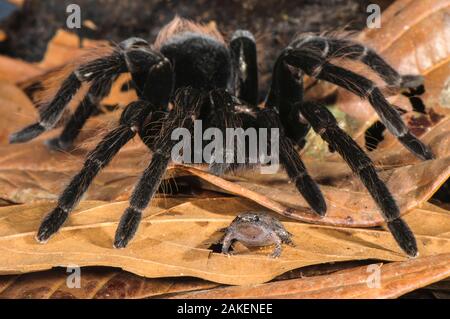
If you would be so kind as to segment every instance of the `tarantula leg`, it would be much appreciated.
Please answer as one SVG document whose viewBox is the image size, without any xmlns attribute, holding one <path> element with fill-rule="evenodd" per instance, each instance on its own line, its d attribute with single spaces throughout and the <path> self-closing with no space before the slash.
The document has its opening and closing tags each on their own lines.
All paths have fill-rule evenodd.
<svg viewBox="0 0 450 319">
<path fill-rule="evenodd" d="M 234 101 L 232 96 L 224 90 L 215 90 L 210 92 L 209 96 L 210 98 L 212 118 L 210 119 L 211 126 L 219 128 L 222 132 L 224 137 L 226 136 L 227 132 L 226 133 L 227 128 L 234 128 L 232 129 L 242 128 L 242 122 L 235 110 L 236 101 Z M 245 141 L 241 141 L 239 138 L 232 141 L 232 145 L 224 145 L 223 149 L 215 151 L 219 158 L 212 158 L 209 164 L 209 171 L 216 175 L 222 175 L 230 169 L 233 164 L 237 164 L 240 156 L 238 152 L 245 149 Z M 245 156 L 244 157 L 240 164 L 245 164 L 246 154 L 240 154 Z M 227 143 L 230 141 L 226 138 Z M 232 157 L 232 161 L 230 161 L 230 157 Z"/>
<path fill-rule="evenodd" d="M 417 256 L 417 246 L 415 238 L 408 226 L 400 217 L 400 211 L 393 197 L 385 184 L 381 181 L 376 172 L 374 165 L 370 159 L 352 138 L 341 129 L 339 127 L 336 120 L 327 108 L 317 103 L 304 102 L 299 107 L 303 115 L 309 122 L 317 133 L 335 150 L 339 153 L 348 164 L 354 173 L 358 175 L 361 180 L 380 209 L 383 216 L 387 223 L 389 229 L 400 247 L 410 256 Z"/>
<path fill-rule="evenodd" d="M 321 36 L 306 36 L 295 41 L 290 45 L 298 49 L 309 50 L 320 55 L 323 59 L 328 60 L 332 58 L 345 58 L 360 61 L 365 64 L 378 74 L 389 86 L 399 88 L 417 88 L 422 85 L 424 80 L 421 75 L 401 75 L 393 68 L 379 55 L 372 49 L 357 42 L 347 39 L 330 38 Z"/>
<path fill-rule="evenodd" d="M 117 153 L 130 139 L 134 137 L 138 126 L 142 123 L 149 113 L 151 109 L 151 105 L 147 102 L 143 101 L 138 101 L 130 104 L 122 113 L 119 126 L 108 133 L 97 146 L 93 151 L 89 153 L 81 171 L 73 177 L 70 183 L 59 197 L 57 207 L 49 214 L 43 220 L 37 234 L 37 240 L 40 242 L 46 242 L 50 236 L 57 232 L 75 206 L 79 201 L 99 171 L 107 165 Z"/>
<path fill-rule="evenodd" d="M 88 155 L 83 167 L 79 173 L 75 175 L 59 198 L 57 207 L 48 215 L 44 219 L 38 231 L 37 241 L 44 242 L 61 227 L 70 212 L 78 202 L 98 172 L 108 164 L 117 153 L 141 128 L 146 119 L 152 111 L 161 110 L 162 103 L 166 100 L 172 89 L 171 81 L 173 77 L 170 63 L 166 60 L 160 59 L 155 60 L 153 55 L 145 47 L 147 42 L 137 39 L 130 39 L 121 43 L 121 47 L 124 51 L 127 65 L 131 72 L 133 80 L 138 84 L 139 94 L 144 100 L 131 103 L 122 113 L 118 127 L 108 133 L 92 152 Z M 132 59 L 137 56 L 142 57 L 141 53 L 147 54 L 148 60 Z M 136 62 L 140 62 L 139 67 L 135 66 Z M 132 55 L 136 51 L 140 51 L 137 55 Z M 108 78 L 115 75 L 111 74 Z"/>
<path fill-rule="evenodd" d="M 274 109 L 266 108 L 259 113 L 259 121 L 260 127 L 275 128 L 279 128 L 279 143 L 280 161 L 292 182 L 295 183 L 296 187 L 309 205 L 315 212 L 322 216 L 326 214 L 327 207 L 325 200 L 319 187 L 313 179 L 309 175 L 305 166 L 296 150 L 291 140 L 285 135 L 282 124 L 279 120 L 279 116 Z"/>
<path fill-rule="evenodd" d="M 13 133 L 10 137 L 10 143 L 23 143 L 35 138 L 44 132 L 53 128 L 61 117 L 67 105 L 80 88 L 83 82 L 93 82 L 100 81 L 106 78 L 110 78 L 118 74 L 126 71 L 126 67 L 124 59 L 119 51 L 114 51 L 111 55 L 99 58 L 80 66 L 65 79 L 51 102 L 47 105 L 42 107 L 42 112 L 40 112 L 40 121 L 29 126 L 20 131 Z"/>
<path fill-rule="evenodd" d="M 152 148 L 154 150 L 150 164 L 145 170 L 136 185 L 130 198 L 130 205 L 125 211 L 119 223 L 115 236 L 114 248 L 124 248 L 133 237 L 137 230 L 142 216 L 142 213 L 148 205 L 158 189 L 171 159 L 171 155 L 172 149 L 178 141 L 171 139 L 172 131 L 178 128 L 185 128 L 192 130 L 194 120 L 200 110 L 199 96 L 198 92 L 192 89 L 187 88 L 180 91 L 177 95 L 173 108 L 164 120 L 158 137 L 153 139 L 154 141 Z"/>
<path fill-rule="evenodd" d="M 425 88 L 422 84 L 420 87 L 416 88 L 411 88 L 402 93 L 402 95 L 406 96 L 408 98 L 411 105 L 414 111 L 421 113 L 426 114 L 426 107 L 423 101 L 419 96 L 424 94 L 425 92 Z"/>
<path fill-rule="evenodd" d="M 60 136 L 47 140 L 46 145 L 53 150 L 68 150 L 72 145 L 84 125 L 88 119 L 94 112 L 97 108 L 100 100 L 108 94 L 116 77 L 108 78 L 97 81 L 92 85 L 87 94 L 71 116 L 69 121 L 64 128 Z"/>
<path fill-rule="evenodd" d="M 296 104 L 303 100 L 303 95 L 304 89 L 302 76 L 299 76 L 298 72 L 294 72 L 282 59 L 278 59 L 274 67 L 272 84 L 267 98 L 265 103 L 267 107 L 274 108 L 279 112 L 281 122 L 285 130 L 285 134 L 290 138 L 301 148 L 303 148 L 306 142 L 306 136 L 310 129 L 310 125 L 301 115 Z"/>
<path fill-rule="evenodd" d="M 230 45 L 234 67 L 234 81 L 235 81 L 233 90 L 238 98 L 253 106 L 258 106 L 258 84 L 257 61 L 257 56 L 256 43 L 253 34 L 246 30 L 238 30 L 233 34 Z"/>
<path fill-rule="evenodd" d="M 334 65 L 307 51 L 287 49 L 282 57 L 288 63 L 294 66 L 298 67 L 309 75 L 319 79 L 327 81 L 342 87 L 363 98 L 367 98 L 379 116 L 382 122 L 393 135 L 397 137 L 400 142 L 415 155 L 423 160 L 433 159 L 434 156 L 430 149 L 410 132 L 403 121 L 400 115 L 385 98 L 378 87 L 372 81 L 349 70 Z"/>
</svg>

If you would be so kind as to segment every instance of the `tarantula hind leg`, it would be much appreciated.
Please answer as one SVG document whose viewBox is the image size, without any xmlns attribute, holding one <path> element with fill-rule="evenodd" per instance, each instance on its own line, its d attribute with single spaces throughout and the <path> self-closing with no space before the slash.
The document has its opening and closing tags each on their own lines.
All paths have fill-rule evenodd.
<svg viewBox="0 0 450 319">
<path fill-rule="evenodd" d="M 114 50 L 110 55 L 98 58 L 92 61 L 83 64 L 71 73 L 63 82 L 55 95 L 48 105 L 42 106 L 39 121 L 11 135 L 9 139 L 9 143 L 23 143 L 35 138 L 46 131 L 51 130 L 61 117 L 66 107 L 81 87 L 83 81 L 91 83 L 93 87 L 101 86 L 104 81 L 113 77 L 127 70 L 125 61 L 119 50 Z"/>
<path fill-rule="evenodd" d="M 322 58 L 329 60 L 333 58 L 344 58 L 359 61 L 369 67 L 375 72 L 392 88 L 410 88 L 414 89 L 423 85 L 424 79 L 421 75 L 401 75 L 378 54 L 372 49 L 362 44 L 350 39 L 308 35 L 301 37 L 294 41 L 291 45 L 297 48 L 300 48 L 321 54 Z"/>
<path fill-rule="evenodd" d="M 140 223 L 143 211 L 148 205 L 158 189 L 170 162 L 171 158 L 172 149 L 178 141 L 172 140 L 171 136 L 173 131 L 178 128 L 186 128 L 191 131 L 193 128 L 194 120 L 198 115 L 201 103 L 199 103 L 200 95 L 195 89 L 189 88 L 185 88 L 176 93 L 174 108 L 169 112 L 164 120 L 157 137 L 146 136 L 142 136 L 142 139 L 155 141 L 151 147 L 153 151 L 151 162 L 145 170 L 136 185 L 130 198 L 130 204 L 122 216 L 116 231 L 114 245 L 115 248 L 124 248 L 133 237 L 137 230 Z"/>
<path fill-rule="evenodd" d="M 355 174 L 358 175 L 364 185 L 368 190 L 377 205 L 380 209 L 390 231 L 400 247 L 411 257 L 417 256 L 418 251 L 415 238 L 408 226 L 400 217 L 400 211 L 395 200 L 385 184 L 381 181 L 376 172 L 374 165 L 370 159 L 353 139 L 338 126 L 336 120 L 328 109 L 320 104 L 309 102 L 299 103 L 299 108 L 302 114 L 308 121 L 316 132 L 335 150 L 340 154 L 350 167 Z"/>
<path fill-rule="evenodd" d="M 435 158 L 432 151 L 423 143 L 411 133 L 403 121 L 400 115 L 385 98 L 380 89 L 376 86 L 374 82 L 349 70 L 340 67 L 329 62 L 319 55 L 306 49 L 301 47 L 297 49 L 290 47 L 282 53 L 281 58 L 290 65 L 299 68 L 307 74 L 321 80 L 324 80 L 337 85 L 346 89 L 362 98 L 367 98 L 385 126 L 407 149 L 418 157 L 423 160 L 427 160 Z"/>
<path fill-rule="evenodd" d="M 115 77 L 112 78 L 108 78 L 97 81 L 90 87 L 89 91 L 82 101 L 77 107 L 75 111 L 71 116 L 68 122 L 59 136 L 49 139 L 45 143 L 50 150 L 60 150 L 64 151 L 69 150 L 82 128 L 91 115 L 97 110 L 100 100 L 108 94 L 110 90 Z"/>
</svg>

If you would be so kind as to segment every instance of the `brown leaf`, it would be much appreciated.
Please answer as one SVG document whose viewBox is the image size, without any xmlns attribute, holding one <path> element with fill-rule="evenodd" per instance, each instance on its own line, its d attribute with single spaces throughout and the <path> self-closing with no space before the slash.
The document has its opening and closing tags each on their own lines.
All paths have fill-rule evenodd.
<svg viewBox="0 0 450 319">
<path fill-rule="evenodd" d="M 368 227 L 381 224 L 384 222 L 375 204 L 357 178 L 343 174 L 334 177 L 340 181 L 339 187 L 321 186 L 329 206 L 326 218 L 319 218 L 311 212 L 310 208 L 283 172 L 271 176 L 248 173 L 238 177 L 228 176 L 229 181 L 192 167 L 177 166 L 168 171 L 166 178 L 183 175 L 194 175 L 215 186 L 212 190 L 226 192 L 249 199 L 269 209 L 288 217 L 304 221 L 333 225 L 342 225 L 356 227 Z M 37 142 L 31 144 L 25 149 L 16 146 L 0 148 L 0 185 L 0 198 L 17 203 L 47 199 L 55 199 L 72 175 L 78 170 L 82 163 L 82 158 L 74 158 L 70 155 L 59 153 L 49 153 L 42 144 Z M 393 192 L 403 212 L 410 210 L 431 197 L 450 175 L 450 157 L 419 163 L 412 166 L 405 166 L 384 171 L 381 175 Z M 126 200 L 130 193 L 137 178 L 149 161 L 148 151 L 132 143 L 121 152 L 112 163 L 96 179 L 84 198 L 94 200 Z M 341 182 L 346 178 L 351 178 L 346 185 Z M 211 186 L 203 185 L 203 189 L 211 189 Z M 346 168 L 343 172 L 350 174 Z"/>
<path fill-rule="evenodd" d="M 330 275 L 302 278 L 258 285 L 243 287 L 230 287 L 176 294 L 171 298 L 184 299 L 202 299 L 263 298 L 270 299 L 283 298 L 323 299 L 336 298 L 340 299 L 355 298 L 395 298 L 414 290 L 446 278 L 450 275 L 450 254 L 443 254 L 435 256 L 385 264 L 373 264 L 380 269 L 381 280 L 380 287 L 371 287 L 370 276 L 375 272 L 366 266 L 337 272 Z"/>
<path fill-rule="evenodd" d="M 0 80 L 11 83 L 20 83 L 29 81 L 30 79 L 43 77 L 48 72 L 67 63 L 77 57 L 85 53 L 86 50 L 79 47 L 79 38 L 75 35 L 59 29 L 58 31 L 51 41 L 49 42 L 47 51 L 42 62 L 34 64 L 25 62 L 19 59 L 12 58 L 5 56 L 0 56 Z M 105 43 L 101 41 L 83 40 L 83 48 L 91 48 Z"/>
<path fill-rule="evenodd" d="M 48 44 L 47 50 L 43 59 L 38 65 L 43 69 L 48 70 L 65 64 L 68 62 L 73 61 L 78 57 L 86 52 L 86 49 L 102 45 L 107 43 L 107 41 L 96 41 L 85 39 L 84 38 L 80 47 L 80 38 L 76 34 L 67 32 L 66 30 L 59 29 Z"/>
<path fill-rule="evenodd" d="M 296 222 L 284 222 L 285 228 L 294 235 L 295 247 L 285 247 L 281 259 L 272 259 L 267 257 L 270 247 L 259 250 L 249 250 L 240 245 L 236 246 L 237 256 L 230 257 L 212 252 L 209 247 L 222 236 L 219 230 L 229 224 L 236 214 L 262 209 L 258 205 L 238 198 L 179 199 L 174 198 L 154 199 L 146 213 L 136 237 L 127 249 L 119 250 L 112 248 L 113 237 L 120 216 L 127 206 L 126 202 L 107 203 L 103 202 L 82 202 L 59 233 L 43 246 L 34 241 L 34 234 L 43 215 L 53 208 L 54 203 L 44 203 L 12 206 L 0 208 L 0 242 L 0 274 L 11 274 L 43 270 L 62 265 L 97 266 L 107 266 L 118 267 L 145 277 L 191 276 L 221 283 L 242 285 L 265 282 L 289 270 L 313 264 L 337 261 L 372 259 L 395 261 L 406 260 L 404 256 L 388 231 L 349 228 L 345 229 L 327 226 L 305 224 Z M 433 216 L 444 227 L 437 236 L 426 233 L 417 236 L 420 253 L 423 257 L 450 252 L 450 240 L 447 236 L 450 216 L 446 213 L 432 212 Z M 427 212 L 422 212 L 422 218 L 426 218 Z M 426 228 L 422 228 L 421 232 L 426 232 Z"/>
<path fill-rule="evenodd" d="M 67 298 L 88 299 L 147 298 L 165 294 L 170 294 L 195 290 L 212 288 L 217 286 L 217 284 L 193 278 L 165 278 L 151 279 L 138 276 L 112 268 L 100 267 L 81 268 L 81 277 L 80 288 L 70 288 L 67 284 L 68 277 L 72 272 L 69 273 L 62 269 L 56 269 L 48 271 L 19 275 L 8 275 L 0 277 L 0 298 L 5 299 L 56 299 Z"/>
<path fill-rule="evenodd" d="M 0 145 L 8 143 L 8 137 L 11 132 L 11 126 L 19 127 L 26 126 L 29 122 L 33 120 L 33 116 L 35 109 L 29 100 L 22 91 L 12 84 L 6 82 L 0 81 L 0 107 L 2 110 L 2 115 L 0 118 Z"/>
<path fill-rule="evenodd" d="M 14 83 L 20 82 L 25 80 L 31 77 L 37 76 L 45 72 L 37 66 L 27 63 L 21 60 L 8 57 L 4 56 L 0 56 L 0 80 L 5 82 Z"/>
</svg>

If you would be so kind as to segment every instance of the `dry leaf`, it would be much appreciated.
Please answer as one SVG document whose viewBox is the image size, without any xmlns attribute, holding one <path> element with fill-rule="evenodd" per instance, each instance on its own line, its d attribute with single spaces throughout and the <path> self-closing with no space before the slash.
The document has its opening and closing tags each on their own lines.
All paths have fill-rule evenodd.
<svg viewBox="0 0 450 319">
<path fill-rule="evenodd" d="M 75 264 L 82 266 L 107 266 L 118 267 L 143 276 L 154 278 L 192 276 L 220 283 L 245 285 L 265 282 L 292 269 L 331 262 L 375 259 L 396 262 L 382 266 L 383 282 L 381 289 L 366 289 L 367 266 L 324 276 L 286 280 L 259 286 L 238 288 L 215 288 L 217 284 L 196 279 L 148 279 L 112 269 L 83 269 L 84 288 L 74 292 L 65 285 L 66 273 L 53 271 L 37 274 L 0 277 L 0 297 L 79 298 L 96 298 L 119 297 L 139 298 L 174 294 L 178 297 L 311 297 L 315 298 L 338 297 L 395 297 L 449 276 L 450 230 L 450 216 L 448 212 L 426 202 L 450 175 L 449 117 L 425 126 L 421 139 L 430 144 L 439 159 L 420 163 L 389 135 L 371 156 L 382 170 L 380 174 L 392 191 L 418 239 L 421 258 L 407 261 L 388 231 L 377 229 L 359 229 L 353 227 L 383 225 L 383 220 L 369 195 L 344 163 L 333 154 L 322 161 L 304 155 L 305 161 L 313 176 L 320 182 L 329 207 L 328 216 L 319 220 L 310 210 L 297 191 L 282 173 L 270 176 L 249 173 L 224 179 L 209 174 L 199 169 L 181 166 L 170 167 L 166 178 L 186 178 L 188 182 L 218 193 L 203 193 L 194 198 L 184 197 L 159 196 L 152 201 L 135 240 L 124 250 L 112 249 L 112 242 L 115 229 L 135 181 L 150 159 L 149 152 L 138 139 L 128 144 L 111 164 L 98 176 L 80 204 L 61 231 L 45 245 L 38 245 L 33 237 L 43 215 L 53 208 L 55 199 L 73 174 L 81 167 L 85 153 L 95 145 L 93 137 L 104 131 L 105 124 L 117 121 L 117 112 L 92 118 L 80 137 L 81 144 L 71 153 L 49 152 L 42 144 L 43 140 L 59 132 L 51 132 L 26 145 L 5 145 L 11 132 L 33 121 L 37 112 L 26 97 L 10 83 L 33 81 L 82 53 L 77 36 L 59 31 L 52 41 L 43 61 L 35 65 L 4 57 L 0 58 L 0 105 L 8 110 L 0 123 L 0 205 L 28 202 L 28 204 L 0 208 L 0 273 L 12 274 L 49 269 L 56 266 Z M 441 111 L 441 92 L 450 73 L 448 38 L 448 1 L 438 0 L 431 5 L 411 0 L 399 0 L 383 13 L 383 33 L 369 29 L 360 38 L 370 44 L 403 73 L 420 72 L 426 76 L 427 93 L 424 97 L 427 105 Z M 294 234 L 295 247 L 286 247 L 280 259 L 275 260 L 265 257 L 271 248 L 249 250 L 240 244 L 236 246 L 237 256 L 229 258 L 211 251 L 210 246 L 220 238 L 219 229 L 228 225 L 235 215 L 246 211 L 269 209 L 291 218 L 323 225 L 305 224 L 282 218 L 288 230 Z M 376 119 L 370 106 L 363 105 L 353 96 L 340 95 L 350 112 L 367 120 L 364 126 L 355 136 L 361 144 L 366 127 Z M 136 98 L 135 92 L 124 90 L 130 76 L 125 75 L 115 83 L 111 95 L 101 102 L 105 105 L 125 105 Z M 408 114 L 406 118 L 411 124 L 419 119 Z M 216 289 L 192 293 L 186 291 L 212 288 Z M 443 32 L 428 33 L 430 26 Z M 84 42 L 85 47 L 99 42 Z M 224 192 L 240 197 L 225 197 Z M 336 228 L 336 224 L 354 228 Z M 402 99 L 392 100 L 403 106 Z"/>
<path fill-rule="evenodd" d="M 48 72 L 67 63 L 77 57 L 85 53 L 85 49 L 81 49 L 79 46 L 79 38 L 75 35 L 59 29 L 58 31 L 52 40 L 48 43 L 48 49 L 45 55 L 44 60 L 39 63 L 28 63 L 22 60 L 8 57 L 6 56 L 0 56 L 0 80 L 11 83 L 21 83 L 29 81 L 30 79 L 42 77 Z M 83 40 L 83 48 L 91 48 L 105 43 L 101 41 Z"/>
<path fill-rule="evenodd" d="M 8 57 L 4 56 L 0 56 L 0 80 L 11 83 L 16 83 L 27 80 L 27 79 L 41 74 L 45 71 L 34 65 L 25 62 L 21 60 Z"/>
<path fill-rule="evenodd" d="M 23 92 L 12 84 L 6 82 L 0 81 L 0 106 L 2 109 L 2 115 L 0 118 L 0 145 L 8 143 L 8 138 L 11 133 L 11 122 L 15 126 L 27 126 L 33 119 L 35 108 Z"/>
<path fill-rule="evenodd" d="M 221 237 L 220 229 L 228 225 L 236 214 L 248 211 L 262 210 L 258 205 L 238 198 L 213 198 L 188 200 L 172 198 L 154 200 L 146 213 L 136 237 L 127 249 L 119 250 L 112 248 L 113 237 L 120 215 L 127 206 L 126 202 L 107 203 L 103 202 L 82 202 L 59 233 L 44 245 L 38 244 L 33 237 L 43 215 L 53 208 L 54 203 L 19 205 L 0 208 L 0 242 L 0 274 L 13 274 L 48 269 L 52 267 L 74 264 L 82 266 L 92 266 L 96 265 L 117 267 L 147 277 L 192 276 L 220 283 L 244 285 L 265 282 L 289 270 L 313 264 L 337 261 L 371 259 L 395 261 L 405 260 L 405 256 L 400 250 L 389 232 L 377 230 L 340 228 L 291 222 L 284 222 L 286 229 L 293 234 L 296 247 L 285 247 L 281 258 L 273 259 L 266 257 L 270 247 L 259 250 L 249 250 L 240 245 L 236 247 L 237 255 L 231 258 L 211 251 L 209 247 Z M 417 235 L 420 253 L 423 257 L 450 252 L 450 237 L 427 234 Z M 438 223 L 449 226 L 449 214 L 433 212 L 433 217 L 442 219 Z M 450 229 L 443 229 L 443 233 L 448 233 Z M 422 213 L 422 218 L 426 218 L 426 213 Z"/>
<path fill-rule="evenodd" d="M 68 62 L 76 60 L 76 58 L 84 54 L 88 48 L 91 48 L 102 45 L 107 44 L 107 41 L 96 41 L 85 39 L 84 38 L 80 46 L 80 38 L 76 34 L 70 33 L 60 28 L 48 44 L 48 48 L 42 61 L 38 65 L 40 68 L 48 70 L 65 64 Z"/>
<path fill-rule="evenodd" d="M 326 218 L 319 218 L 311 212 L 310 208 L 284 173 L 270 176 L 248 172 L 242 177 L 228 176 L 229 181 L 192 167 L 178 166 L 168 171 L 166 178 L 183 175 L 194 175 L 215 186 L 212 190 L 225 192 L 250 199 L 271 210 L 294 219 L 322 224 L 370 227 L 384 222 L 378 210 L 370 196 L 357 178 L 351 179 L 346 188 L 343 184 L 338 187 L 321 186 L 329 208 Z M 0 184 L 0 198 L 17 203 L 47 199 L 55 199 L 64 186 L 82 163 L 82 159 L 71 160 L 70 156 L 60 153 L 54 153 L 46 157 L 48 151 L 39 143 L 32 143 L 28 148 L 12 151 L 12 147 L 0 148 Z M 402 211 L 405 212 L 428 200 L 450 176 L 450 156 L 439 160 L 423 162 L 410 166 L 406 166 L 384 171 L 381 175 L 397 199 Z M 96 179 L 86 194 L 86 199 L 97 200 L 114 200 L 127 199 L 137 178 L 149 160 L 149 153 L 144 149 L 131 144 L 129 148 L 125 148 L 110 165 Z M 204 185 L 205 190 L 212 188 Z"/>
<path fill-rule="evenodd" d="M 424 258 L 386 264 L 374 264 L 371 269 L 365 266 L 339 272 L 329 275 L 303 278 L 245 287 L 228 287 L 209 290 L 176 294 L 171 298 L 184 299 L 213 299 L 217 298 L 226 299 L 239 298 L 243 299 L 254 298 L 267 298 L 271 299 L 280 298 L 326 299 L 333 298 L 345 299 L 350 298 L 395 298 L 409 292 L 450 276 L 450 254 L 443 254 Z M 373 269 L 380 269 L 381 280 L 380 287 L 371 287 L 370 275 L 374 273 Z"/>
<path fill-rule="evenodd" d="M 106 299 L 129 298 L 147 298 L 165 294 L 171 294 L 180 292 L 184 292 L 202 289 L 215 288 L 217 284 L 193 278 L 164 278 L 152 279 L 141 277 L 125 272 L 116 269 L 103 267 L 98 267 L 94 268 L 83 268 L 81 271 L 81 277 L 80 288 L 69 288 L 67 284 L 68 274 L 65 269 L 57 269 L 49 271 L 18 275 L 0 276 L 0 298 L 5 299 L 21 299 L 25 298 L 30 299 L 58 299 L 62 298 L 67 299 Z"/>
</svg>

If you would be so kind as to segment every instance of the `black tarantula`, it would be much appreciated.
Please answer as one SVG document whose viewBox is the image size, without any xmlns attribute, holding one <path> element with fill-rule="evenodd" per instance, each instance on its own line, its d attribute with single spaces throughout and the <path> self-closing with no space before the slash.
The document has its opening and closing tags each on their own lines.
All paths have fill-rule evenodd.
<svg viewBox="0 0 450 319">
<path fill-rule="evenodd" d="M 380 88 L 367 78 L 329 62 L 331 58 L 340 57 L 359 61 L 369 67 L 381 77 L 389 87 L 414 89 L 422 85 L 423 77 L 414 75 L 400 75 L 375 52 L 367 47 L 347 39 L 320 36 L 304 35 L 295 39 L 279 55 L 274 65 L 271 86 L 263 107 L 258 107 L 258 88 L 256 46 L 254 38 L 250 32 L 241 30 L 235 32 L 228 45 L 214 26 L 203 26 L 177 17 L 162 29 L 153 45 L 142 39 L 130 38 L 122 42 L 108 54 L 102 55 L 81 64 L 64 79 L 58 91 L 41 112 L 39 121 L 10 136 L 10 143 L 25 142 L 54 127 L 61 117 L 66 107 L 84 82 L 90 85 L 89 91 L 69 120 L 60 136 L 47 142 L 50 147 L 64 149 L 69 147 L 101 99 L 107 95 L 113 82 L 120 73 L 130 72 L 139 99 L 129 104 L 122 112 L 119 122 L 88 155 L 80 172 L 74 176 L 59 198 L 56 208 L 45 217 L 37 233 L 37 240 L 44 243 L 61 227 L 95 177 L 111 160 L 124 145 L 137 134 L 153 153 L 152 158 L 136 185 L 116 231 L 114 247 L 124 248 L 136 233 L 143 212 L 158 189 L 170 161 L 172 147 L 178 142 L 171 140 L 171 132 L 178 127 L 192 129 L 194 119 L 202 119 L 204 128 L 217 127 L 223 130 L 228 127 L 257 128 L 279 128 L 279 161 L 303 197 L 317 214 L 324 216 L 328 207 L 318 186 L 308 173 L 296 149 L 304 145 L 305 137 L 311 126 L 329 145 L 331 150 L 338 152 L 359 177 L 377 204 L 393 236 L 401 248 L 410 256 L 417 256 L 417 246 L 415 238 L 408 226 L 400 217 L 400 212 L 395 200 L 386 186 L 379 178 L 373 163 L 360 147 L 337 124 L 335 119 L 325 106 L 303 100 L 303 74 L 329 82 L 344 88 L 369 101 L 386 127 L 410 151 L 422 160 L 432 159 L 433 155 L 429 148 L 411 134 L 395 108 L 385 99 Z M 212 160 L 209 167 L 212 172 L 221 174 L 233 169 L 234 165 Z"/>
</svg>

